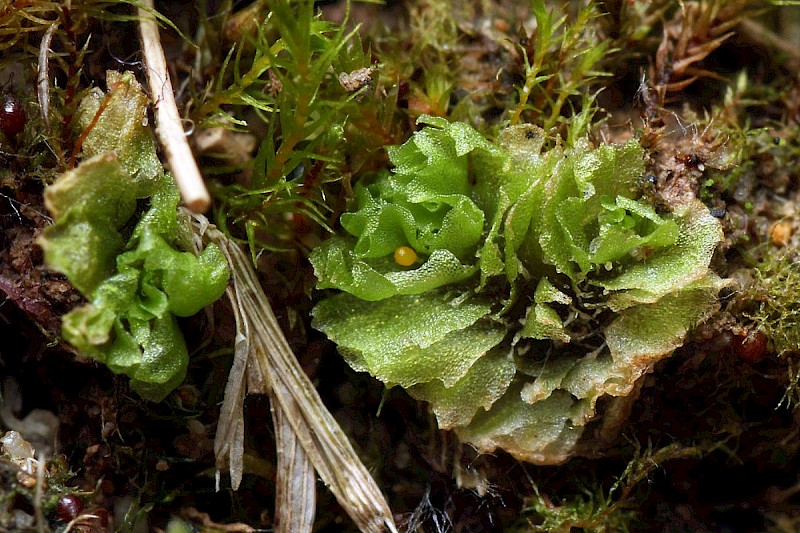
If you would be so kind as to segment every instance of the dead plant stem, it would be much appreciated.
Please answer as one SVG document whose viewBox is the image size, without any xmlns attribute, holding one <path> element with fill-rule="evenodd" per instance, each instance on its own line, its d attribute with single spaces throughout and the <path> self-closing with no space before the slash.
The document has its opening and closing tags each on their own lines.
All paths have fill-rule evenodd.
<svg viewBox="0 0 800 533">
<path fill-rule="evenodd" d="M 153 14 L 154 9 L 152 0 L 142 0 L 138 9 L 140 37 L 151 97 L 154 105 L 156 124 L 156 134 L 165 152 L 168 163 L 185 204 L 192 212 L 199 213 L 207 211 L 211 202 L 209 194 L 187 141 L 175 100 L 171 81 L 167 70 L 164 52 L 160 42 L 158 26 Z"/>
</svg>

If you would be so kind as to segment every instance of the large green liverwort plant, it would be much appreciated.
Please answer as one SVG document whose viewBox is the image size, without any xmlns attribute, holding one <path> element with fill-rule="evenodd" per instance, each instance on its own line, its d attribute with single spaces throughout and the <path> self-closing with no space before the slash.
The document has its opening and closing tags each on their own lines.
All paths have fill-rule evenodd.
<svg viewBox="0 0 800 533">
<path fill-rule="evenodd" d="M 106 364 L 112 371 L 130 376 L 132 387 L 148 400 L 160 401 L 185 379 L 189 353 L 175 317 L 189 317 L 222 296 L 230 274 L 224 257 L 214 244 L 199 253 L 195 253 L 189 220 L 178 212 L 179 192 L 157 157 L 153 136 L 146 122 L 147 99 L 132 73 L 107 73 L 108 94 L 96 89 L 83 98 L 76 118 L 81 131 L 87 132 L 82 145 L 82 162 L 62 175 L 45 192 L 45 202 L 55 221 L 39 238 L 48 266 L 65 274 L 73 285 L 90 301 L 63 316 L 62 335 L 82 353 Z"/>
<path fill-rule="evenodd" d="M 440 423 L 483 452 L 503 448 L 523 460 L 557 464 L 570 456 L 587 423 L 595 418 L 597 401 L 603 396 L 620 397 L 631 393 L 639 377 L 681 345 L 689 329 L 717 309 L 717 293 L 726 283 L 709 270 L 710 257 L 723 234 L 719 223 L 699 200 L 675 207 L 671 213 L 660 214 L 640 196 L 645 153 L 637 141 L 594 147 L 581 138 L 573 146 L 547 145 L 542 130 L 525 124 L 507 128 L 491 143 L 468 125 L 422 116 L 425 127 L 403 145 L 389 149 L 393 170 L 356 187 L 355 208 L 340 218 L 346 235 L 334 236 L 315 249 L 311 256 L 320 288 L 340 289 L 324 298 L 314 310 L 314 325 L 339 345 L 340 352 L 355 369 L 368 372 L 389 385 L 400 385 L 415 397 L 429 402 Z M 403 259 L 404 267 L 393 258 L 402 249 Z"/>
</svg>

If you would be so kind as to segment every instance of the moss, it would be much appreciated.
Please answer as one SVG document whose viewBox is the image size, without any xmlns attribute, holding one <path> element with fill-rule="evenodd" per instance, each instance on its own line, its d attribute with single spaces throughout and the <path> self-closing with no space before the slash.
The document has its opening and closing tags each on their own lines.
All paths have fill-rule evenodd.
<svg viewBox="0 0 800 533">
<path fill-rule="evenodd" d="M 753 302 L 755 309 L 745 313 L 755 327 L 770 339 L 773 349 L 779 356 L 783 356 L 800 353 L 800 264 L 795 250 L 783 250 L 773 247 L 759 263 L 753 271 L 756 275 L 753 285 L 748 289 L 746 298 Z"/>
<path fill-rule="evenodd" d="M 576 528 L 589 532 L 617 531 L 621 532 L 639 530 L 642 526 L 635 510 L 628 507 L 630 497 L 637 484 L 648 479 L 652 472 L 672 460 L 695 458 L 701 457 L 705 452 L 700 446 L 683 447 L 677 443 L 655 450 L 649 445 L 645 450 L 637 445 L 632 458 L 610 488 L 604 490 L 596 485 L 585 488 L 582 495 L 573 495 L 555 504 L 551 496 L 543 493 L 534 485 L 535 495 L 529 502 L 527 508 L 522 512 L 527 524 L 519 527 L 519 531 L 549 532 L 554 531 L 571 531 Z"/>
</svg>

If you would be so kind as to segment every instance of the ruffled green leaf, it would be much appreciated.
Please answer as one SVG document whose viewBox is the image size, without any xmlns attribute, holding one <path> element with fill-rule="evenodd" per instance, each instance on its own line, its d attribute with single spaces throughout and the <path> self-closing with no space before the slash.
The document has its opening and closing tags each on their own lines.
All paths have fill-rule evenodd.
<svg viewBox="0 0 800 533">
<path fill-rule="evenodd" d="M 560 340 L 562 342 L 570 342 L 570 337 L 564 327 L 563 322 L 558 314 L 553 308 L 546 304 L 542 303 L 536 303 L 529 307 L 523 323 L 522 329 L 517 333 L 516 340 L 521 338 L 544 339 Z"/>
<path fill-rule="evenodd" d="M 174 316 L 190 316 L 220 297 L 226 287 L 229 275 L 225 259 L 218 248 L 209 245 L 200 255 L 184 250 L 191 247 L 191 230 L 186 219 L 180 219 L 178 210 L 179 194 L 170 176 L 164 176 L 150 131 L 144 124 L 147 100 L 132 74 L 108 73 L 109 94 L 91 93 L 80 105 L 80 122 L 97 122 L 84 141 L 83 152 L 88 158 L 77 167 L 61 176 L 45 192 L 45 202 L 55 221 L 39 239 L 48 266 L 65 274 L 90 302 L 63 316 L 62 331 L 65 339 L 82 353 L 106 364 L 112 371 L 130 376 L 132 387 L 148 400 L 160 401 L 184 379 L 188 363 L 187 347 Z M 138 222 L 132 221 L 138 201 L 149 197 L 149 207 Z"/>
<path fill-rule="evenodd" d="M 478 266 L 472 263 L 484 229 L 484 213 L 470 197 L 467 157 L 473 151 L 498 152 L 489 142 L 468 126 L 450 123 L 434 117 L 423 117 L 422 121 L 437 126 L 420 131 L 404 145 L 390 149 L 390 157 L 396 165 L 392 174 L 380 176 L 372 185 L 356 187 L 356 205 L 354 211 L 342 215 L 341 224 L 356 240 L 338 238 L 330 239 L 312 252 L 310 259 L 319 282 L 317 288 L 338 288 L 370 302 L 394 296 L 418 294 L 465 280 L 478 272 Z M 411 247 L 419 257 L 411 269 L 400 266 L 391 258 L 399 247 Z"/>
<path fill-rule="evenodd" d="M 543 201 L 540 209 L 534 212 L 531 229 L 542 251 L 542 260 L 574 280 L 581 280 L 594 266 L 591 244 L 598 234 L 600 223 L 598 219 L 606 210 L 603 205 L 607 198 L 628 197 L 635 195 L 636 184 L 644 169 L 643 149 L 634 141 L 618 146 L 607 145 L 591 150 L 585 139 L 566 153 L 559 149 L 552 150 L 547 156 L 557 160 L 544 186 L 542 195 Z"/>
<path fill-rule="evenodd" d="M 452 123 L 443 118 L 424 115 L 418 119 L 418 124 L 426 124 L 430 126 L 416 133 L 411 139 L 401 146 L 388 148 L 389 158 L 394 166 L 393 173 L 397 181 L 405 187 L 409 198 L 414 199 L 421 195 L 426 196 L 432 193 L 439 194 L 455 194 L 470 195 L 471 189 L 467 177 L 467 160 L 464 156 L 475 150 L 493 152 L 497 149 L 469 125 L 458 123 Z"/>
<path fill-rule="evenodd" d="M 459 257 L 464 257 L 474 251 L 482 233 L 484 221 L 483 213 L 468 197 L 455 194 L 440 195 L 430 198 L 423 204 L 411 203 L 402 198 L 394 199 L 384 180 L 369 188 L 357 186 L 358 211 L 342 214 L 341 224 L 350 234 L 358 237 L 353 250 L 356 255 L 363 258 L 376 258 L 391 255 L 399 246 L 409 246 L 420 253 L 429 254 L 435 250 L 445 249 Z"/>
<path fill-rule="evenodd" d="M 674 220 L 667 220 L 659 216 L 652 207 L 619 195 L 614 202 L 604 201 L 600 204 L 606 210 L 597 217 L 600 224 L 598 235 L 589 244 L 589 258 L 592 264 L 603 265 L 628 259 L 638 250 L 643 252 L 672 245 L 678 237 L 678 227 Z"/>
<path fill-rule="evenodd" d="M 519 260 L 517 254 L 529 230 L 533 214 L 540 206 L 544 180 L 550 173 L 557 158 L 541 157 L 540 152 L 544 142 L 544 133 L 538 128 L 529 125 L 509 127 L 501 132 L 498 141 L 504 150 L 477 153 L 473 164 L 476 171 L 474 193 L 492 226 L 481 250 L 482 287 L 489 277 L 504 273 L 512 284 L 520 274 L 526 277 L 530 274 Z"/>
<path fill-rule="evenodd" d="M 82 145 L 82 154 L 84 159 L 111 152 L 116 153 L 122 166 L 130 177 L 127 186 L 139 198 L 146 197 L 163 174 L 163 167 L 156 153 L 154 139 L 149 127 L 147 110 L 148 100 L 132 72 L 121 72 L 110 70 L 106 73 L 107 93 L 95 88 L 82 99 L 76 115 L 76 124 L 80 131 L 90 130 Z"/>
<path fill-rule="evenodd" d="M 467 425 L 482 407 L 487 412 L 497 399 L 501 397 L 509 386 L 516 372 L 516 368 L 508 353 L 502 349 L 493 349 L 490 353 L 478 359 L 462 378 L 448 387 L 442 382 L 437 380 L 415 385 L 407 389 L 409 394 L 417 399 L 431 403 L 440 427 L 446 429 Z"/>
<path fill-rule="evenodd" d="M 504 338 L 506 332 L 505 327 L 486 318 L 491 309 L 490 304 L 456 300 L 446 292 L 439 290 L 413 296 L 398 296 L 374 302 L 365 301 L 348 294 L 341 294 L 325 299 L 315 307 L 313 325 L 339 345 L 340 351 L 354 368 L 368 372 L 385 382 L 406 387 L 439 379 L 448 388 L 462 378 L 475 361 Z"/>
<path fill-rule="evenodd" d="M 158 231 L 158 222 L 164 216 L 153 213 L 153 209 L 167 209 L 177 221 L 177 195 L 169 177 L 164 177 L 161 187 L 170 191 L 158 193 L 174 198 L 172 205 L 154 204 L 134 230 L 136 248 L 120 254 L 116 259 L 117 273 L 105 279 L 92 291 L 86 294 L 91 303 L 75 309 L 64 316 L 62 329 L 65 339 L 81 352 L 106 364 L 112 371 L 129 375 L 134 389 L 147 399 L 159 401 L 184 379 L 188 362 L 188 356 L 182 335 L 173 316 L 190 316 L 220 297 L 226 287 L 229 275 L 225 260 L 218 248 L 210 245 L 200 255 L 175 249 Z M 45 250 L 69 248 L 70 243 L 59 229 L 69 222 L 67 218 L 56 221 L 56 231 L 48 231 L 42 243 Z M 98 250 L 87 247 L 80 259 L 91 264 Z M 63 257 L 50 254 L 48 259 L 54 268 L 62 265 Z M 118 183 L 118 190 L 124 190 L 124 183 Z M 175 227 L 176 223 L 169 223 L 166 228 Z"/>
<path fill-rule="evenodd" d="M 557 391 L 544 400 L 531 404 L 523 402 L 520 397 L 520 386 L 512 386 L 493 406 L 489 412 L 479 412 L 468 426 L 454 429 L 461 440 L 471 443 L 482 453 L 490 453 L 499 448 L 507 451 L 519 459 L 540 464 L 559 464 L 569 458 L 578 439 L 582 433 L 582 427 L 572 427 L 571 418 L 574 401 L 567 391 Z"/>
<path fill-rule="evenodd" d="M 608 291 L 624 291 L 612 295 L 609 299 L 609 307 L 616 312 L 638 303 L 648 303 L 655 302 L 664 295 L 677 290 L 705 277 L 711 257 L 717 245 L 722 239 L 723 235 L 720 223 L 699 200 L 687 204 L 678 206 L 672 214 L 672 218 L 678 227 L 678 235 L 673 245 L 659 249 L 643 261 L 630 265 L 618 276 L 609 280 L 598 280 L 594 282 Z"/>
<path fill-rule="evenodd" d="M 123 249 L 127 238 L 120 231 L 136 209 L 136 197 L 131 189 L 119 186 L 129 179 L 114 152 L 99 155 L 82 163 L 79 167 L 65 173 L 51 186 L 45 189 L 44 197 L 46 206 L 55 220 L 61 222 L 47 228 L 40 241 L 45 253 L 45 262 L 52 268 L 66 275 L 75 287 L 84 294 L 90 294 L 107 277 L 114 271 L 116 257 Z"/>
<path fill-rule="evenodd" d="M 507 396 L 493 408 L 491 421 L 478 417 L 466 429 L 459 429 L 459 435 L 487 452 L 499 446 L 521 459 L 544 464 L 559 463 L 565 458 L 587 422 L 593 417 L 597 400 L 603 396 L 624 396 L 630 394 L 639 378 L 652 369 L 653 365 L 682 344 L 689 330 L 720 307 L 717 294 L 728 282 L 710 275 L 664 297 L 656 303 L 636 306 L 626 310 L 605 330 L 609 352 L 588 354 L 584 357 L 556 355 L 542 361 L 540 370 L 533 381 L 525 383 L 520 392 L 521 402 Z M 542 443 L 540 433 L 558 436 L 554 441 Z M 558 411 L 550 411 L 556 400 L 550 398 L 558 398 Z M 539 406 L 530 411 L 524 404 Z M 523 421 L 527 415 L 531 417 L 526 425 Z"/>
<path fill-rule="evenodd" d="M 131 376 L 131 387 L 143 397 L 155 401 L 160 401 L 185 379 L 189 359 L 187 350 L 183 336 L 173 315 L 165 314 L 164 316 L 141 322 L 135 328 L 136 322 L 131 322 L 133 337 L 141 350 L 140 362 L 125 370 L 124 373 Z M 109 358 L 108 365 L 113 371 L 116 367 L 116 359 Z"/>
<path fill-rule="evenodd" d="M 537 303 L 557 303 L 567 305 L 572 303 L 572 298 L 557 288 L 546 278 L 541 278 L 538 283 L 534 293 L 534 301 Z"/>
<path fill-rule="evenodd" d="M 521 399 L 528 404 L 534 404 L 546 399 L 555 391 L 562 388 L 562 384 L 567 375 L 572 371 L 579 359 L 576 355 L 562 355 L 550 359 L 539 362 L 540 367 L 539 371 L 534 381 L 525 383 L 520 393 Z"/>
<path fill-rule="evenodd" d="M 446 250 L 435 250 L 417 269 L 405 270 L 389 258 L 382 258 L 370 261 L 359 259 L 352 250 L 353 246 L 349 239 L 332 238 L 315 248 L 309 258 L 314 268 L 318 280 L 317 288 L 335 288 L 348 292 L 361 299 L 371 301 L 383 299 L 398 295 L 409 295 L 418 294 L 470 278 L 477 272 L 477 267 L 463 264 L 453 254 Z"/>
<path fill-rule="evenodd" d="M 726 283 L 709 271 L 710 256 L 722 237 L 720 224 L 698 200 L 663 216 L 641 198 L 638 188 L 644 168 L 644 152 L 637 142 L 593 148 L 584 138 L 568 148 L 558 144 L 544 151 L 545 133 L 527 124 L 502 131 L 497 144 L 488 146 L 466 125 L 450 125 L 442 119 L 429 119 L 430 124 L 403 146 L 389 150 L 395 170 L 358 192 L 356 211 L 342 216 L 342 225 L 354 238 L 332 238 L 311 253 L 320 288 L 338 288 L 352 293 L 325 298 L 316 308 L 314 325 L 331 337 L 350 364 L 389 384 L 407 387 L 412 396 L 429 402 L 442 428 L 454 428 L 460 437 L 486 453 L 501 447 L 521 459 L 544 464 L 561 463 L 571 455 L 601 396 L 628 396 L 642 375 L 683 343 L 688 331 L 718 308 L 718 292 Z M 422 255 L 413 269 L 400 268 L 388 256 L 400 246 L 410 246 Z M 435 257 L 448 258 L 449 264 L 432 267 Z M 507 335 L 508 326 L 497 322 L 499 315 L 516 329 Z M 473 250 L 478 251 L 476 265 L 466 263 Z M 585 312 L 605 308 L 615 315 Z M 604 333 L 606 345 L 596 336 L 586 332 Z M 615 402 L 606 403 L 612 416 Z"/>
<path fill-rule="evenodd" d="M 718 294 L 721 289 L 730 285 L 730 281 L 723 280 L 709 271 L 705 276 L 688 284 L 680 290 L 669 293 L 654 303 L 640 305 L 629 308 L 620 313 L 619 317 L 605 330 L 606 340 L 615 365 L 614 373 L 631 381 L 636 378 L 654 362 L 682 345 L 684 339 L 688 331 L 719 308 Z M 627 393 L 628 387 L 611 384 L 606 389 L 610 394 Z"/>
</svg>

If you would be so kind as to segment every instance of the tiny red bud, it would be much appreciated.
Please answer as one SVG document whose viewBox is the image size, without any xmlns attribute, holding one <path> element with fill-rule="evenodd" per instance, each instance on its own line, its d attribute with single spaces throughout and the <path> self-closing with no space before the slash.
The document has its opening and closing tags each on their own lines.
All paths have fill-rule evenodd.
<svg viewBox="0 0 800 533">
<path fill-rule="evenodd" d="M 765 357 L 767 348 L 767 338 L 765 334 L 759 331 L 751 332 L 746 336 L 738 338 L 738 342 L 735 347 L 735 352 L 738 357 L 744 361 L 752 364 L 760 361 Z"/>
<path fill-rule="evenodd" d="M 13 97 L 8 95 L 3 98 L 2 108 L 0 111 L 0 129 L 7 138 L 13 138 L 24 129 L 26 121 L 26 115 L 23 106 Z"/>
<path fill-rule="evenodd" d="M 63 522 L 70 522 L 80 515 L 83 509 L 83 504 L 79 497 L 71 494 L 65 494 L 58 501 L 55 510 L 56 517 Z"/>
</svg>

